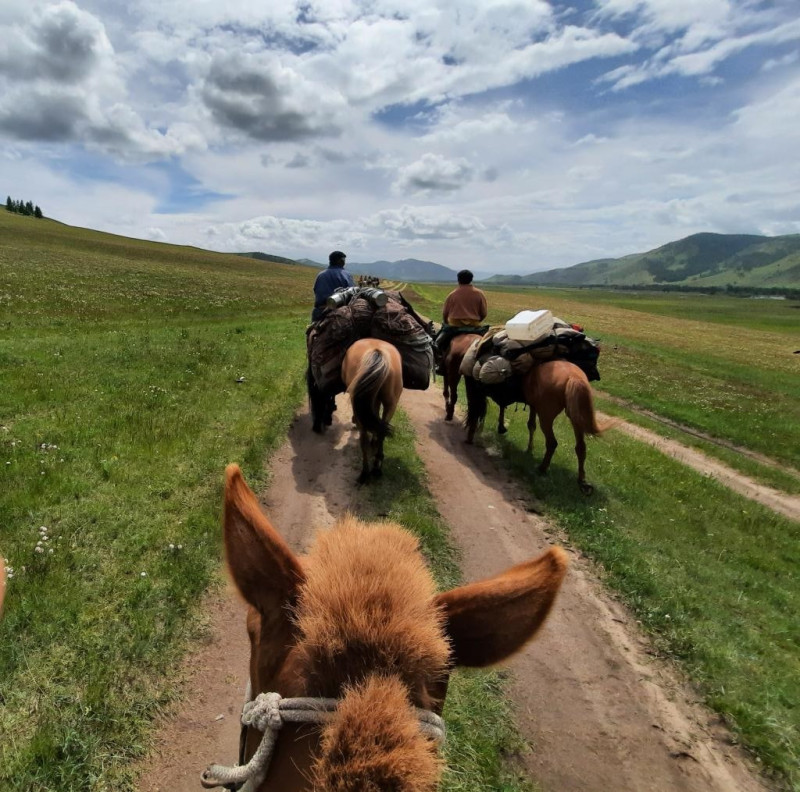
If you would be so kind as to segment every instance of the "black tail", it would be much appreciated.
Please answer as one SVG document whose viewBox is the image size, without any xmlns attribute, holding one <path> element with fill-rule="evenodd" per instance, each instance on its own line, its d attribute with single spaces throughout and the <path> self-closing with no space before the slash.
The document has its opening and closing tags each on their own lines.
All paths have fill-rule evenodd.
<svg viewBox="0 0 800 792">
<path fill-rule="evenodd" d="M 389 436 L 391 430 L 389 424 L 380 417 L 378 396 L 383 385 L 390 373 L 389 364 L 382 352 L 375 349 L 369 356 L 363 359 L 357 373 L 348 390 L 350 394 L 354 416 L 364 430 L 383 437 Z"/>
</svg>

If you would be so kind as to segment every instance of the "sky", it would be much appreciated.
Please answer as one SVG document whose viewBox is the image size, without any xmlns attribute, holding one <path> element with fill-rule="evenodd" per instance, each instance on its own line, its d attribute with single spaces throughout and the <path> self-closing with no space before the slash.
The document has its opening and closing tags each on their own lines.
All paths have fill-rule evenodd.
<svg viewBox="0 0 800 792">
<path fill-rule="evenodd" d="M 332 249 L 344 250 L 350 263 L 414 258 L 491 273 L 521 274 L 648 250 L 695 233 L 800 234 L 800 2 L 796 0 L 307 0 L 89 0 L 50 2 L 0 3 L 0 193 L 40 205 L 45 215 L 66 223 L 135 237 L 220 251 L 257 251 L 324 262 Z"/>
</svg>

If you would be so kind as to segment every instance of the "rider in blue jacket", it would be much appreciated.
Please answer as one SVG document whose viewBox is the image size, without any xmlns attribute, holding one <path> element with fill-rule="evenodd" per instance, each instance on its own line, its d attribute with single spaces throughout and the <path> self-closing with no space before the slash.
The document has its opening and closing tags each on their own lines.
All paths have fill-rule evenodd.
<svg viewBox="0 0 800 792">
<path fill-rule="evenodd" d="M 317 276 L 313 287 L 315 300 L 311 318 L 312 322 L 319 320 L 325 309 L 327 299 L 338 289 L 344 287 L 354 287 L 355 283 L 351 274 L 344 269 L 346 256 L 342 251 L 335 251 L 329 254 L 329 265 L 327 269 L 320 272 Z"/>
</svg>

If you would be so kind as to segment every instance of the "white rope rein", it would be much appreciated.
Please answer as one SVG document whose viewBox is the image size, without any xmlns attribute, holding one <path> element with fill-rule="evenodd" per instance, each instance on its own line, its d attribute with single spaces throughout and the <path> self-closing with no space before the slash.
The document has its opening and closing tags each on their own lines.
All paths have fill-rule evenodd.
<svg viewBox="0 0 800 792">
<path fill-rule="evenodd" d="M 255 753 L 246 765 L 240 766 L 209 765 L 201 776 L 202 787 L 209 788 L 245 784 L 239 792 L 255 792 L 266 776 L 279 732 L 285 723 L 311 723 L 320 724 L 330 720 L 338 705 L 338 699 L 326 698 L 282 698 L 277 692 L 259 694 L 255 699 L 244 703 L 241 720 L 244 727 L 252 726 L 264 734 Z M 440 744 L 445 741 L 446 729 L 443 719 L 432 711 L 415 708 L 422 733 Z"/>
</svg>

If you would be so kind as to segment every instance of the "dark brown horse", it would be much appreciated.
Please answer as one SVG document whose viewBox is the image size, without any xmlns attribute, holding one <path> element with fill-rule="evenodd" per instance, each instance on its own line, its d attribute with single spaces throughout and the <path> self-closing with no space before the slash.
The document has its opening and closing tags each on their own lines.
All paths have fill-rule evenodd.
<svg viewBox="0 0 800 792">
<path fill-rule="evenodd" d="M 453 418 L 458 396 L 458 388 L 461 378 L 460 368 L 465 354 L 473 342 L 482 336 L 482 333 L 461 333 L 453 337 L 445 357 L 443 367 L 444 371 L 443 384 L 443 390 L 446 412 L 445 420 L 450 422 Z"/>
<path fill-rule="evenodd" d="M 353 420 L 359 430 L 362 456 L 362 469 L 358 481 L 363 484 L 372 476 L 381 476 L 384 456 L 384 440 L 390 432 L 390 424 L 403 390 L 402 359 L 396 347 L 385 341 L 372 338 L 364 338 L 353 343 L 347 351 L 342 366 L 342 379 L 350 396 L 353 412 Z M 371 468 L 369 461 L 371 451 L 373 462 Z"/>
<path fill-rule="evenodd" d="M 582 492 L 590 495 L 594 488 L 585 479 L 586 435 L 598 435 L 615 425 L 614 419 L 599 425 L 596 417 L 591 386 L 585 373 L 576 365 L 565 360 L 554 360 L 534 365 L 517 383 L 498 386 L 484 386 L 473 378 L 467 378 L 468 412 L 466 422 L 468 443 L 472 443 L 475 433 L 486 416 L 487 396 L 498 402 L 501 408 L 500 425 L 503 423 L 504 408 L 514 401 L 521 401 L 529 406 L 528 432 L 529 436 L 527 451 L 532 452 L 537 416 L 546 442 L 544 457 L 538 469 L 541 474 L 546 473 L 558 444 L 553 429 L 554 420 L 564 410 L 572 425 L 576 443 L 575 450 L 578 461 L 578 483 Z"/>
<path fill-rule="evenodd" d="M 396 792 L 434 792 L 442 767 L 434 742 L 442 733 L 440 717 L 452 667 L 494 665 L 521 649 L 541 627 L 554 601 L 566 571 L 566 554 L 558 546 L 497 576 L 438 594 L 414 536 L 396 524 L 365 524 L 348 515 L 318 537 L 308 556 L 296 557 L 262 512 L 236 464 L 226 470 L 224 541 L 229 572 L 248 605 L 247 626 L 251 647 L 249 670 L 251 698 L 244 711 L 243 767 L 210 766 L 203 775 L 203 786 L 245 782 L 250 792 L 362 792 L 366 790 L 392 790 Z"/>
</svg>

